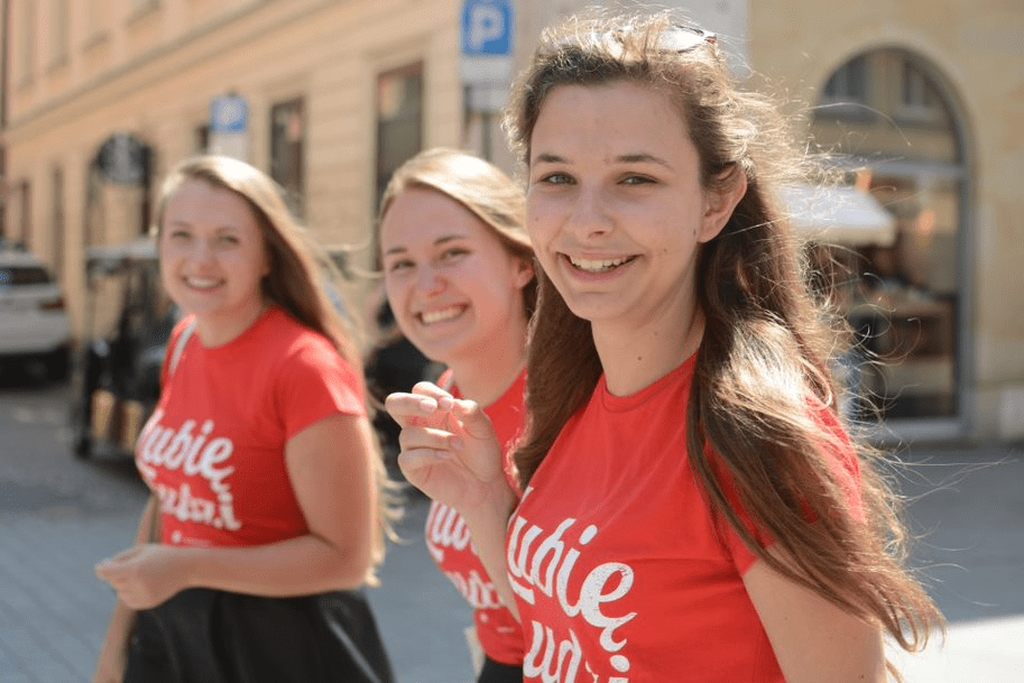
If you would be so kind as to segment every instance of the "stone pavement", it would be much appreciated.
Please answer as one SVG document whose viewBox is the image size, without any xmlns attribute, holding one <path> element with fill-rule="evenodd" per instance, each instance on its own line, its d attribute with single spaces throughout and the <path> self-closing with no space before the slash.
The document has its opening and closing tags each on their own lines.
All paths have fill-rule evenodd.
<svg viewBox="0 0 1024 683">
<path fill-rule="evenodd" d="M 119 550 L 132 536 L 146 494 L 129 464 L 108 457 L 82 463 L 68 456 L 64 416 L 65 389 L 26 390 L 0 384 L 0 683 L 71 683 L 89 680 L 113 601 L 113 593 L 92 575 L 94 562 Z M 913 498 L 909 516 L 913 531 L 925 537 L 915 546 L 914 563 L 930 581 L 930 590 L 952 623 L 944 648 L 934 646 L 918 657 L 895 654 L 909 683 L 1009 683 L 1024 680 L 1024 464 L 1019 447 L 919 450 L 905 457 L 910 464 L 901 477 L 901 489 Z M 471 617 L 454 590 L 432 566 L 420 536 L 427 504 L 415 498 L 402 532 L 408 543 L 392 547 L 382 574 L 383 587 L 369 593 L 400 681 L 411 683 L 464 683 L 471 679 L 469 659 L 462 632 Z"/>
</svg>

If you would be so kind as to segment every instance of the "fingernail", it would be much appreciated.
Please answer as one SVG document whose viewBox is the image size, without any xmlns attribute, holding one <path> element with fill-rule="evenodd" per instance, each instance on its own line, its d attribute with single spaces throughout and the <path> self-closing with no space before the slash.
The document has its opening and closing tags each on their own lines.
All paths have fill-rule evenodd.
<svg viewBox="0 0 1024 683">
<path fill-rule="evenodd" d="M 437 409 L 438 405 L 437 401 L 432 398 L 426 397 L 421 399 L 421 408 L 426 411 L 432 411 Z"/>
</svg>

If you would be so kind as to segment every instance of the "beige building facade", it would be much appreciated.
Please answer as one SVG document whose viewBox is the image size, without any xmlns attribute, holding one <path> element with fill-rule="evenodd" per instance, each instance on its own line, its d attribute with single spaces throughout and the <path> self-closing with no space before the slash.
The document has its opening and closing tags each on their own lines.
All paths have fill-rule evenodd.
<svg viewBox="0 0 1024 683">
<path fill-rule="evenodd" d="M 325 244 L 366 243 L 380 188 L 396 165 L 420 148 L 437 145 L 487 148 L 500 166 L 513 167 L 495 121 L 464 111 L 465 93 L 459 71 L 460 0 L 7 0 L 7 67 L 3 237 L 26 244 L 60 274 L 76 321 L 83 305 L 84 253 L 91 246 L 129 241 L 144 232 L 159 177 L 179 159 L 207 148 L 230 149 L 280 180 L 303 218 Z M 883 402 L 890 432 L 900 438 L 1003 440 L 1024 439 L 1024 296 L 1012 283 L 1024 255 L 1019 179 L 1024 173 L 1024 7 L 1014 0 L 862 2 L 696 0 L 679 6 L 722 36 L 742 74 L 748 66 L 789 96 L 818 107 L 806 119 L 807 134 L 847 165 L 851 179 L 871 193 L 893 217 L 896 239 L 844 248 L 857 279 L 849 304 L 850 320 L 863 331 L 865 348 L 886 362 L 857 376 L 865 391 L 895 398 Z M 515 62 L 525 63 L 541 27 L 592 2 L 516 0 Z M 211 106 L 227 95 L 244 103 L 242 134 L 226 135 L 211 127 Z M 146 173 L 115 183 L 109 172 L 143 165 Z M 353 284 L 353 295 L 360 298 L 368 286 Z"/>
</svg>

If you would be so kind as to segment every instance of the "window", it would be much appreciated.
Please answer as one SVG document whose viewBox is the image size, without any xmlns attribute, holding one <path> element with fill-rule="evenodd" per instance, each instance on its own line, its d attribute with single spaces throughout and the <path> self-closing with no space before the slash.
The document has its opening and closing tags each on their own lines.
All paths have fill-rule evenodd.
<svg viewBox="0 0 1024 683">
<path fill-rule="evenodd" d="M 19 201 L 18 218 L 20 226 L 19 242 L 31 251 L 33 244 L 31 213 L 31 183 L 27 180 L 23 180 L 18 187 L 18 193 Z"/>
<path fill-rule="evenodd" d="M 20 69 L 19 82 L 23 85 L 30 83 L 34 79 L 35 65 L 35 40 L 38 35 L 36 24 L 36 2 L 24 2 L 19 5 L 21 9 L 20 31 L 15 34 L 20 42 Z"/>
<path fill-rule="evenodd" d="M 52 30 L 50 34 L 51 45 L 50 66 L 57 67 L 66 64 L 68 60 L 70 40 L 70 34 L 69 30 L 70 20 L 69 14 L 70 8 L 68 0 L 51 0 L 51 22 Z"/>
<path fill-rule="evenodd" d="M 209 152 L 210 142 L 210 127 L 209 123 L 202 123 L 195 127 L 193 135 L 193 146 L 196 153 L 203 154 Z"/>
<path fill-rule="evenodd" d="M 899 106 L 901 118 L 908 119 L 916 119 L 924 121 L 940 121 L 943 117 L 943 109 L 941 100 L 926 74 L 911 59 L 903 59 L 901 66 L 900 93 Z"/>
<path fill-rule="evenodd" d="M 63 169 L 59 166 L 54 166 L 52 173 L 52 214 L 51 218 L 53 259 L 53 270 L 59 276 L 63 275 L 64 267 L 65 216 L 64 191 L 65 183 Z"/>
<path fill-rule="evenodd" d="M 423 88 L 423 63 L 412 65 L 380 74 L 377 80 L 377 100 L 376 105 L 377 127 L 376 196 L 378 202 L 388 181 L 395 170 L 405 161 L 419 152 L 422 146 Z"/>
<path fill-rule="evenodd" d="M 271 108 L 270 123 L 271 127 L 270 156 L 271 177 L 284 188 L 289 208 L 298 216 L 304 216 L 304 158 L 305 126 L 304 103 L 302 97 L 275 104 Z"/>
<path fill-rule="evenodd" d="M 862 55 L 852 60 L 838 69 L 827 82 L 824 89 L 824 101 L 829 102 L 843 102 L 864 103 L 868 102 L 868 81 L 866 57 Z"/>
<path fill-rule="evenodd" d="M 858 186 L 868 191 L 889 214 L 895 230 L 886 237 L 835 248 L 833 258 L 847 263 L 851 275 L 834 294 L 858 338 L 860 346 L 843 364 L 851 369 L 848 380 L 858 396 L 869 397 L 886 419 L 959 418 L 961 408 L 960 318 L 967 293 L 964 289 L 966 262 L 963 255 L 967 168 L 963 160 L 963 143 L 953 111 L 918 57 L 902 49 L 881 49 L 862 56 L 835 72 L 821 100 L 826 104 L 841 93 L 849 95 L 870 83 L 870 109 L 856 119 L 837 116 L 829 106 L 816 111 L 811 130 L 815 143 L 834 152 L 833 158 L 848 170 L 859 169 Z"/>
</svg>

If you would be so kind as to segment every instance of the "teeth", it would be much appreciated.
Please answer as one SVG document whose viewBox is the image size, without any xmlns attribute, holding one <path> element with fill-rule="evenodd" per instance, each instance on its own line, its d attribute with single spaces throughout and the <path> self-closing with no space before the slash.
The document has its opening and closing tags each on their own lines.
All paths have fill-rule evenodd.
<svg viewBox="0 0 1024 683">
<path fill-rule="evenodd" d="M 621 265 L 630 260 L 630 257 L 625 257 L 614 259 L 594 260 L 577 258 L 569 256 L 570 261 L 575 268 L 589 272 L 600 272 L 609 270 Z"/>
<path fill-rule="evenodd" d="M 186 278 L 186 283 L 190 286 L 196 288 L 205 289 L 214 287 L 219 284 L 219 280 L 214 279 L 194 278 Z"/>
<path fill-rule="evenodd" d="M 453 306 L 442 309 L 430 311 L 425 311 L 420 314 L 421 321 L 427 325 L 452 319 L 459 315 L 465 308 L 461 306 Z"/>
</svg>

